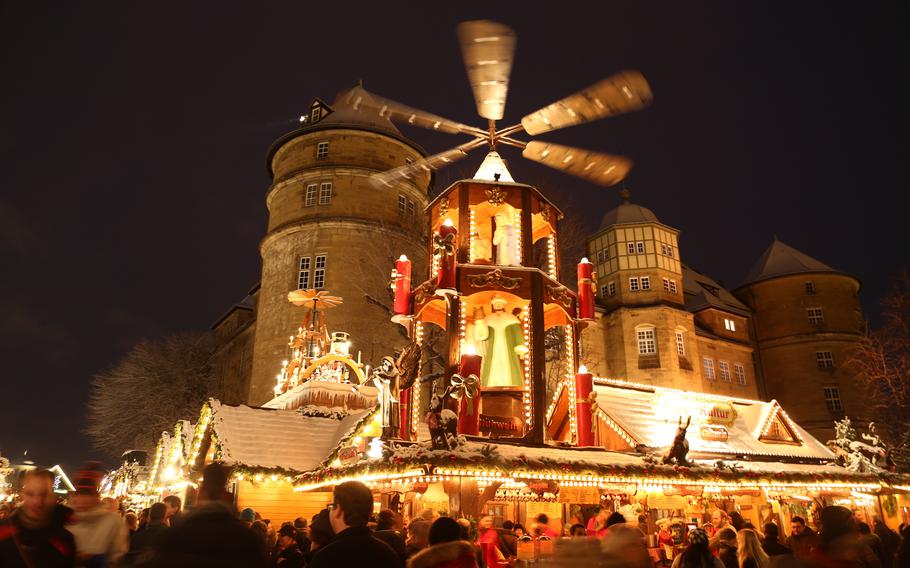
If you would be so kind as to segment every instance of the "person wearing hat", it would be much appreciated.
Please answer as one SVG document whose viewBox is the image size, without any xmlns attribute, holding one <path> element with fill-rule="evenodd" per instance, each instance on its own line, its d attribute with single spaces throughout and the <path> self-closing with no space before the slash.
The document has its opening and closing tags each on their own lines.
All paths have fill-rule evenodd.
<svg viewBox="0 0 910 568">
<path fill-rule="evenodd" d="M 718 558 L 712 555 L 709 546 L 709 538 L 706 531 L 700 528 L 692 529 L 688 534 L 688 546 L 683 552 L 674 558 L 671 568 L 724 568 L 723 562 Z"/>
<path fill-rule="evenodd" d="M 301 568 L 305 565 L 303 553 L 298 546 L 296 541 L 297 531 L 293 524 L 289 522 L 284 522 L 277 533 L 277 543 L 278 553 L 275 558 L 275 566 L 282 568 Z"/>
<path fill-rule="evenodd" d="M 99 462 L 89 462 L 79 473 L 76 479 L 75 492 L 70 497 L 70 502 L 75 512 L 74 522 L 66 527 L 74 536 L 79 557 L 86 566 L 101 566 L 108 565 L 120 560 L 128 551 L 128 529 L 118 514 L 112 512 L 102 504 L 99 492 L 99 485 L 104 473 Z"/>
</svg>

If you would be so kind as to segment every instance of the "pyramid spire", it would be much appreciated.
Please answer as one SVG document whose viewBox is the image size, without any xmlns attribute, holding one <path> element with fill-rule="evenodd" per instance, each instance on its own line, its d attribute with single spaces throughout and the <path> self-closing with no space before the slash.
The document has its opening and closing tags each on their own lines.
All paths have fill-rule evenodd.
<svg viewBox="0 0 910 568">
<path fill-rule="evenodd" d="M 759 258 L 747 274 L 740 287 L 777 277 L 797 274 L 821 272 L 837 272 L 837 270 L 782 242 L 775 236 L 774 240 Z"/>
<path fill-rule="evenodd" d="M 507 168 L 504 161 L 496 151 L 490 151 L 487 155 L 477 171 L 474 175 L 473 180 L 494 181 L 515 182 Z"/>
</svg>

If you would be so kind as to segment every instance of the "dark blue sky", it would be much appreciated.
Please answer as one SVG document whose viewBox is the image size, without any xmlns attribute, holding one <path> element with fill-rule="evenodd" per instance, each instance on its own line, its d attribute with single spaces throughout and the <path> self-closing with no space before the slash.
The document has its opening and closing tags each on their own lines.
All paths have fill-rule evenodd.
<svg viewBox="0 0 910 568">
<path fill-rule="evenodd" d="M 205 329 L 259 277 L 258 243 L 265 226 L 265 153 L 272 140 L 291 128 L 314 95 L 328 99 L 360 79 L 373 92 L 471 124 L 483 125 L 476 115 L 454 35 L 457 21 L 485 17 L 511 24 L 520 35 L 506 116 L 508 122 L 621 69 L 639 68 L 651 82 L 656 102 L 644 112 L 544 135 L 545 140 L 629 155 L 637 164 L 627 182 L 634 199 L 680 230 L 683 261 L 734 286 L 777 233 L 783 241 L 863 280 L 863 305 L 873 313 L 893 274 L 906 265 L 908 81 L 906 17 L 897 7 L 825 2 L 488 2 L 480 3 L 328 3 L 198 3 L 180 2 L 4 3 L 0 15 L 3 68 L 0 188 L 0 345 L 0 453 L 17 458 L 26 447 L 37 461 L 74 466 L 93 455 L 82 431 L 90 375 L 111 365 L 138 339 L 174 331 Z M 528 163 L 506 150 L 515 179 L 548 187 L 579 223 L 592 230 L 603 212 L 618 203 L 617 189 L 599 188 Z M 431 151 L 440 151 L 465 139 L 420 131 L 410 134 Z M 482 154 L 437 177 L 445 182 L 474 170 Z"/>
</svg>

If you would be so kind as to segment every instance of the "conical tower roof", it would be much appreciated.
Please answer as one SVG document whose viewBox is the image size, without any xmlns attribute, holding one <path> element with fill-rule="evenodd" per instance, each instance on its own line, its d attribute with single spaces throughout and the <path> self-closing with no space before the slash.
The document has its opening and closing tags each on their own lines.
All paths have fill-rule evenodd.
<svg viewBox="0 0 910 568">
<path fill-rule="evenodd" d="M 371 111 L 364 111 L 363 108 L 374 108 L 377 104 L 363 105 L 356 109 L 350 105 L 342 102 L 343 98 L 348 96 L 349 91 L 343 91 L 336 99 L 332 106 L 333 111 L 318 122 L 317 125 L 331 125 L 364 127 L 368 129 L 388 133 L 398 137 L 403 136 L 394 124 L 386 117 Z M 353 89 L 353 97 L 359 96 L 372 101 L 370 95 L 359 85 Z"/>
<path fill-rule="evenodd" d="M 599 230 L 603 230 L 616 225 L 647 223 L 651 222 L 658 223 L 660 222 L 656 215 L 648 208 L 634 204 L 630 202 L 630 194 L 628 190 L 623 189 L 621 194 L 623 201 L 619 206 L 606 212 L 603 217 L 600 225 Z"/>
<path fill-rule="evenodd" d="M 490 151 L 487 155 L 477 171 L 474 175 L 473 180 L 515 182 L 507 168 L 504 161 L 496 151 Z"/>
<path fill-rule="evenodd" d="M 739 287 L 743 287 L 761 281 L 783 276 L 809 273 L 828 272 L 840 272 L 827 265 L 795 249 L 775 238 L 771 244 L 759 258 L 748 273 Z"/>
</svg>

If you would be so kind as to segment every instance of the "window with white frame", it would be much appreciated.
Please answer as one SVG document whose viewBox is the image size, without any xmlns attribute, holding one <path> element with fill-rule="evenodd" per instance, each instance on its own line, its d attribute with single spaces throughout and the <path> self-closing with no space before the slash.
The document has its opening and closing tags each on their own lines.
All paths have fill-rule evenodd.
<svg viewBox="0 0 910 568">
<path fill-rule="evenodd" d="M 644 254 L 645 250 L 645 246 L 643 242 L 636 242 L 636 247 L 638 255 L 639 254 Z"/>
<path fill-rule="evenodd" d="M 663 285 L 663 289 L 668 292 L 670 291 L 669 280 L 668 278 L 664 278 L 662 279 Z"/>
<path fill-rule="evenodd" d="M 725 361 L 719 361 L 718 364 L 720 377 L 723 382 L 730 382 L 731 378 L 730 373 L 729 363 Z"/>
<path fill-rule="evenodd" d="M 609 249 L 605 248 L 597 252 L 596 258 L 598 263 L 602 263 L 610 259 Z"/>
<path fill-rule="evenodd" d="M 829 386 L 824 388 L 824 392 L 826 407 L 829 412 L 839 412 L 843 411 L 843 406 L 838 386 Z"/>
<path fill-rule="evenodd" d="M 725 329 L 729 331 L 734 332 L 736 331 L 736 328 L 735 321 L 731 319 L 726 318 L 725 317 L 724 322 Z"/>
<path fill-rule="evenodd" d="M 708 357 L 703 357 L 703 363 L 704 375 L 707 380 L 714 380 L 715 378 L 714 360 Z"/>
<path fill-rule="evenodd" d="M 616 293 L 616 285 L 615 281 L 610 281 L 608 284 L 608 295 L 613 297 Z"/>
<path fill-rule="evenodd" d="M 647 328 L 641 328 L 637 329 L 638 354 L 642 355 L 652 355 L 656 354 L 656 348 L 655 329 L 649 327 Z"/>
<path fill-rule="evenodd" d="M 311 265 L 311 257 L 301 257 L 299 260 L 298 285 L 298 289 L 307 289 L 309 285 L 309 280 Z"/>
<path fill-rule="evenodd" d="M 685 335 L 683 331 L 675 331 L 676 346 L 677 352 L 680 357 L 685 357 L 686 353 L 685 346 Z"/>
<path fill-rule="evenodd" d="M 674 294 L 676 294 L 678 290 L 677 285 L 675 279 L 670 279 L 670 292 Z"/>
<path fill-rule="evenodd" d="M 806 294 L 812 295 L 816 293 L 816 290 L 815 285 L 813 281 L 805 281 L 804 286 Z"/>
<path fill-rule="evenodd" d="M 646 276 L 642 276 L 641 278 L 640 276 L 640 285 L 642 290 L 650 290 L 650 277 Z"/>
<path fill-rule="evenodd" d="M 637 277 L 633 277 L 629 278 L 629 289 L 632 291 L 639 291 L 640 289 L 639 278 Z"/>
<path fill-rule="evenodd" d="M 834 368 L 834 364 L 833 353 L 830 351 L 817 351 L 816 354 L 817 364 L 819 368 L 824 369 L 830 369 Z"/>
<path fill-rule="evenodd" d="M 321 289 L 325 287 L 326 254 L 315 255 L 315 263 L 313 279 L 313 288 L 317 289 Z"/>
<path fill-rule="evenodd" d="M 627 245 L 627 252 L 630 256 L 631 255 L 635 254 L 635 243 L 633 242 L 628 242 Z"/>
<path fill-rule="evenodd" d="M 305 207 L 313 206 L 316 204 L 318 189 L 318 184 L 309 184 L 306 186 L 305 203 Z"/>
<path fill-rule="evenodd" d="M 317 142 L 316 159 L 323 159 L 327 158 L 329 149 L 329 142 L 327 141 Z"/>
<path fill-rule="evenodd" d="M 746 381 L 744 365 L 741 363 L 734 363 L 734 373 L 737 384 L 741 385 L 745 385 Z"/>
<path fill-rule="evenodd" d="M 821 307 L 815 307 L 811 308 L 807 308 L 807 314 L 809 323 L 813 325 L 819 325 L 824 323 L 824 319 L 823 310 Z"/>
<path fill-rule="evenodd" d="M 311 112 L 311 123 L 315 123 L 319 121 L 320 120 L 322 115 L 320 107 L 314 107 Z"/>
<path fill-rule="evenodd" d="M 319 201 L 319 205 L 325 205 L 330 204 L 332 196 L 333 190 L 333 186 L 332 182 L 322 182 L 320 188 Z"/>
</svg>

